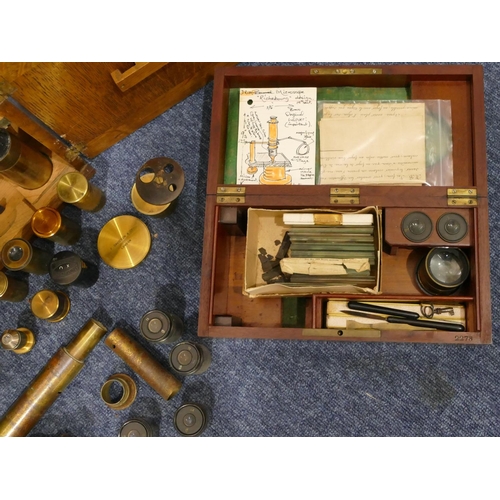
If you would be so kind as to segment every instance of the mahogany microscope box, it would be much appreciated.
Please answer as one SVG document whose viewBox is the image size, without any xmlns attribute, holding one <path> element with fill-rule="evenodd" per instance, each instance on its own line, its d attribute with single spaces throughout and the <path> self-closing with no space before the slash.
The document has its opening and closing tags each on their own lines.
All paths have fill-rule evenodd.
<svg viewBox="0 0 500 500">
<path fill-rule="evenodd" d="M 216 71 L 214 84 L 199 315 L 199 336 L 241 338 L 490 344 L 492 334 L 489 271 L 489 241 L 483 71 L 481 65 L 435 65 L 323 66 L 229 67 Z M 283 232 L 277 234 L 274 248 L 260 248 L 256 214 L 297 212 L 349 214 L 372 209 L 380 223 L 379 245 L 375 242 L 374 285 L 369 287 L 301 286 L 279 283 L 290 292 L 259 294 L 248 293 L 248 259 L 259 259 L 271 269 L 283 242 Z M 461 313 L 462 332 L 432 327 L 389 324 L 383 316 L 364 328 L 351 322 L 346 328 L 328 327 L 330 308 L 350 301 L 392 304 L 397 308 L 435 308 L 434 321 L 455 323 L 454 311 Z M 377 134 L 387 126 L 388 135 L 375 138 L 378 150 L 355 151 L 365 160 L 363 176 L 336 174 L 335 144 L 355 143 L 365 125 L 358 121 L 337 123 L 337 117 L 352 118 L 353 105 L 361 104 L 358 110 L 368 109 Z M 458 274 L 464 277 L 456 287 L 434 289 L 430 254 L 460 254 Z M 409 157 L 419 157 L 419 173 L 400 164 L 383 163 L 387 168 L 366 167 L 369 157 L 384 157 L 400 139 L 409 143 Z M 390 129 L 393 111 L 405 118 L 407 125 Z M 395 181 L 376 176 L 404 170 L 404 175 Z M 313 158 L 312 170 L 306 172 L 306 157 Z M 431 275 L 428 285 L 421 273 Z M 412 146 L 423 152 L 413 155 Z"/>
</svg>

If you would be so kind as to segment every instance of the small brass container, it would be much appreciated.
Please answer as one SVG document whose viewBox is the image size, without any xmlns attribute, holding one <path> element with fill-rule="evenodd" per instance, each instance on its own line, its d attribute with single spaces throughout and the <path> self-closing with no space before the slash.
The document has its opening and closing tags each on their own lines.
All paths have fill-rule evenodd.
<svg viewBox="0 0 500 500">
<path fill-rule="evenodd" d="M 34 213 L 31 220 L 31 226 L 35 235 L 41 238 L 45 238 L 63 245 L 72 245 L 77 242 L 81 234 L 81 229 L 78 223 L 61 214 L 56 210 L 50 207 L 43 207 Z"/>
<path fill-rule="evenodd" d="M 22 281 L 7 275 L 0 271 L 0 300 L 11 302 L 19 302 L 23 300 L 27 297 L 29 289 L 28 284 Z"/>
<path fill-rule="evenodd" d="M 129 376 L 125 374 L 120 373 L 111 376 L 103 385 L 101 389 L 101 397 L 108 407 L 117 410 L 121 410 L 129 407 L 135 400 L 137 393 L 137 387 L 133 379 Z M 119 387 L 119 394 L 114 396 L 112 393 L 114 388 Z"/>
<path fill-rule="evenodd" d="M 35 337 L 32 331 L 23 327 L 19 327 L 16 329 L 11 329 L 3 332 L 0 338 L 0 346 L 5 350 L 10 350 L 17 354 L 24 354 L 30 351 L 35 344 Z"/>
<path fill-rule="evenodd" d="M 26 240 L 18 238 L 8 241 L 3 247 L 1 253 L 2 261 L 6 268 L 13 271 L 23 271 L 34 274 L 43 275 L 48 273 L 48 266 L 52 257 L 51 253 L 45 251 L 34 247 Z"/>
<path fill-rule="evenodd" d="M 23 142 L 16 136 L 4 129 L 0 129 L 0 175 L 19 186 L 28 189 L 36 189 L 42 187 L 51 178 L 53 167 L 51 160 L 44 154 L 32 148 Z"/>
<path fill-rule="evenodd" d="M 33 296 L 30 302 L 31 310 L 36 317 L 51 322 L 58 322 L 64 319 L 68 314 L 70 310 L 70 299 L 63 291 L 41 290 Z"/>
<path fill-rule="evenodd" d="M 186 341 L 178 344 L 170 351 L 170 363 L 175 372 L 182 375 L 192 375 L 204 373 L 209 368 L 212 359 L 211 354 L 207 347 L 202 344 Z"/>
<path fill-rule="evenodd" d="M 130 269 L 136 267 L 145 259 L 149 252 L 151 245 L 151 235 L 146 224 L 136 217 L 129 215 L 122 215 L 114 218 L 107 222 L 100 231 L 97 242 L 97 246 L 100 257 L 108 266 L 118 269 Z"/>
<path fill-rule="evenodd" d="M 71 172 L 62 176 L 59 180 L 57 186 L 57 192 L 60 199 L 64 202 L 75 206 L 83 210 L 90 212 L 97 212 L 104 207 L 106 200 L 105 194 L 97 187 L 89 182 L 85 176 L 78 172 Z"/>
</svg>

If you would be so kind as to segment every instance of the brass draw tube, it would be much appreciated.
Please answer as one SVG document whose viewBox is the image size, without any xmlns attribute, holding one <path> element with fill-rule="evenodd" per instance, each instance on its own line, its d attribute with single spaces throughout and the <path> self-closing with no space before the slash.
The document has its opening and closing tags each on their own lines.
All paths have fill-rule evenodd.
<svg viewBox="0 0 500 500">
<path fill-rule="evenodd" d="M 122 329 L 116 327 L 107 337 L 103 343 L 121 358 L 132 370 L 146 382 L 163 398 L 167 400 L 176 395 L 180 389 L 182 384 L 179 380 L 170 373 L 157 361 L 136 341 L 132 338 Z"/>
<path fill-rule="evenodd" d="M 9 437 L 26 436 L 38 422 L 62 392 L 71 382 L 84 366 L 84 361 L 106 332 L 106 328 L 96 320 L 90 319 L 68 345 L 61 347 L 18 399 L 9 409 L 0 422 L 0 436 Z"/>
</svg>

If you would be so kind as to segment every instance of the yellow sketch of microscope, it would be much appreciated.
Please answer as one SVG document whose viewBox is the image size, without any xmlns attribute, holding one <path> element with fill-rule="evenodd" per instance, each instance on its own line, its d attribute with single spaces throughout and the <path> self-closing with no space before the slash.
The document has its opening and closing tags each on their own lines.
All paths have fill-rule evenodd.
<svg viewBox="0 0 500 500">
<path fill-rule="evenodd" d="M 257 173 L 259 168 L 262 167 L 263 171 L 259 178 L 259 184 L 276 185 L 286 185 L 292 183 L 292 177 L 286 170 L 292 166 L 290 161 L 282 153 L 278 153 L 278 122 L 277 117 L 271 116 L 268 122 L 269 126 L 269 137 L 267 142 L 262 142 L 250 141 L 250 153 L 247 161 L 248 165 L 247 172 L 252 175 Z M 267 152 L 256 152 L 256 144 L 267 144 Z M 308 146 L 304 141 L 300 141 L 306 146 L 308 151 Z"/>
</svg>

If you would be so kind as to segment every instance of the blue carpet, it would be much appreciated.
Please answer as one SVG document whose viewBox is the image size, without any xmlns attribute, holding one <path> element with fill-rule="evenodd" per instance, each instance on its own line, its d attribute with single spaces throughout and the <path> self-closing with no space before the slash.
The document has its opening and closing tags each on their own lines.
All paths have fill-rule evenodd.
<svg viewBox="0 0 500 500">
<path fill-rule="evenodd" d="M 484 64 L 490 207 L 491 273 L 494 332 L 492 346 L 384 344 L 216 339 L 200 339 L 212 351 L 213 363 L 205 374 L 185 378 L 181 392 L 167 403 L 159 396 L 101 342 L 90 355 L 84 368 L 31 432 L 31 436 L 116 436 L 122 423 L 130 418 L 146 418 L 157 427 L 161 436 L 177 436 L 172 420 L 176 409 L 186 401 L 198 402 L 210 409 L 210 424 L 202 436 L 496 436 L 500 434 L 500 356 L 498 341 L 500 275 L 496 264 L 499 260 L 500 176 L 495 175 L 500 163 L 500 63 Z M 72 307 L 67 319 L 53 325 L 32 317 L 27 300 L 19 304 L 0 303 L 1 330 L 23 325 L 34 330 L 38 345 L 24 357 L 0 351 L 0 416 L 4 413 L 56 351 L 69 342 L 90 316 L 103 321 L 109 330 L 120 325 L 139 341 L 138 324 L 144 312 L 155 308 L 178 314 L 186 324 L 185 340 L 196 340 L 212 91 L 213 85 L 209 84 L 90 162 L 97 169 L 93 182 L 107 193 L 108 200 L 104 210 L 94 215 L 69 206 L 62 213 L 81 222 L 84 235 L 72 250 L 99 266 L 100 276 L 96 285 L 88 289 L 69 288 Z M 128 196 L 136 172 L 143 163 L 157 156 L 170 156 L 184 168 L 187 182 L 175 213 L 166 219 L 141 218 L 155 236 L 150 253 L 144 262 L 133 270 L 114 270 L 100 261 L 96 248 L 98 231 L 110 218 L 123 213 L 136 214 Z M 129 373 L 139 385 L 136 403 L 124 411 L 109 410 L 100 399 L 100 386 L 115 372 Z M 166 367 L 171 345 L 143 344 Z M 47 276 L 29 276 L 30 297 L 40 289 L 54 287 Z M 36 246 L 52 245 L 37 240 Z M 55 244 L 53 251 L 64 249 Z"/>
</svg>

